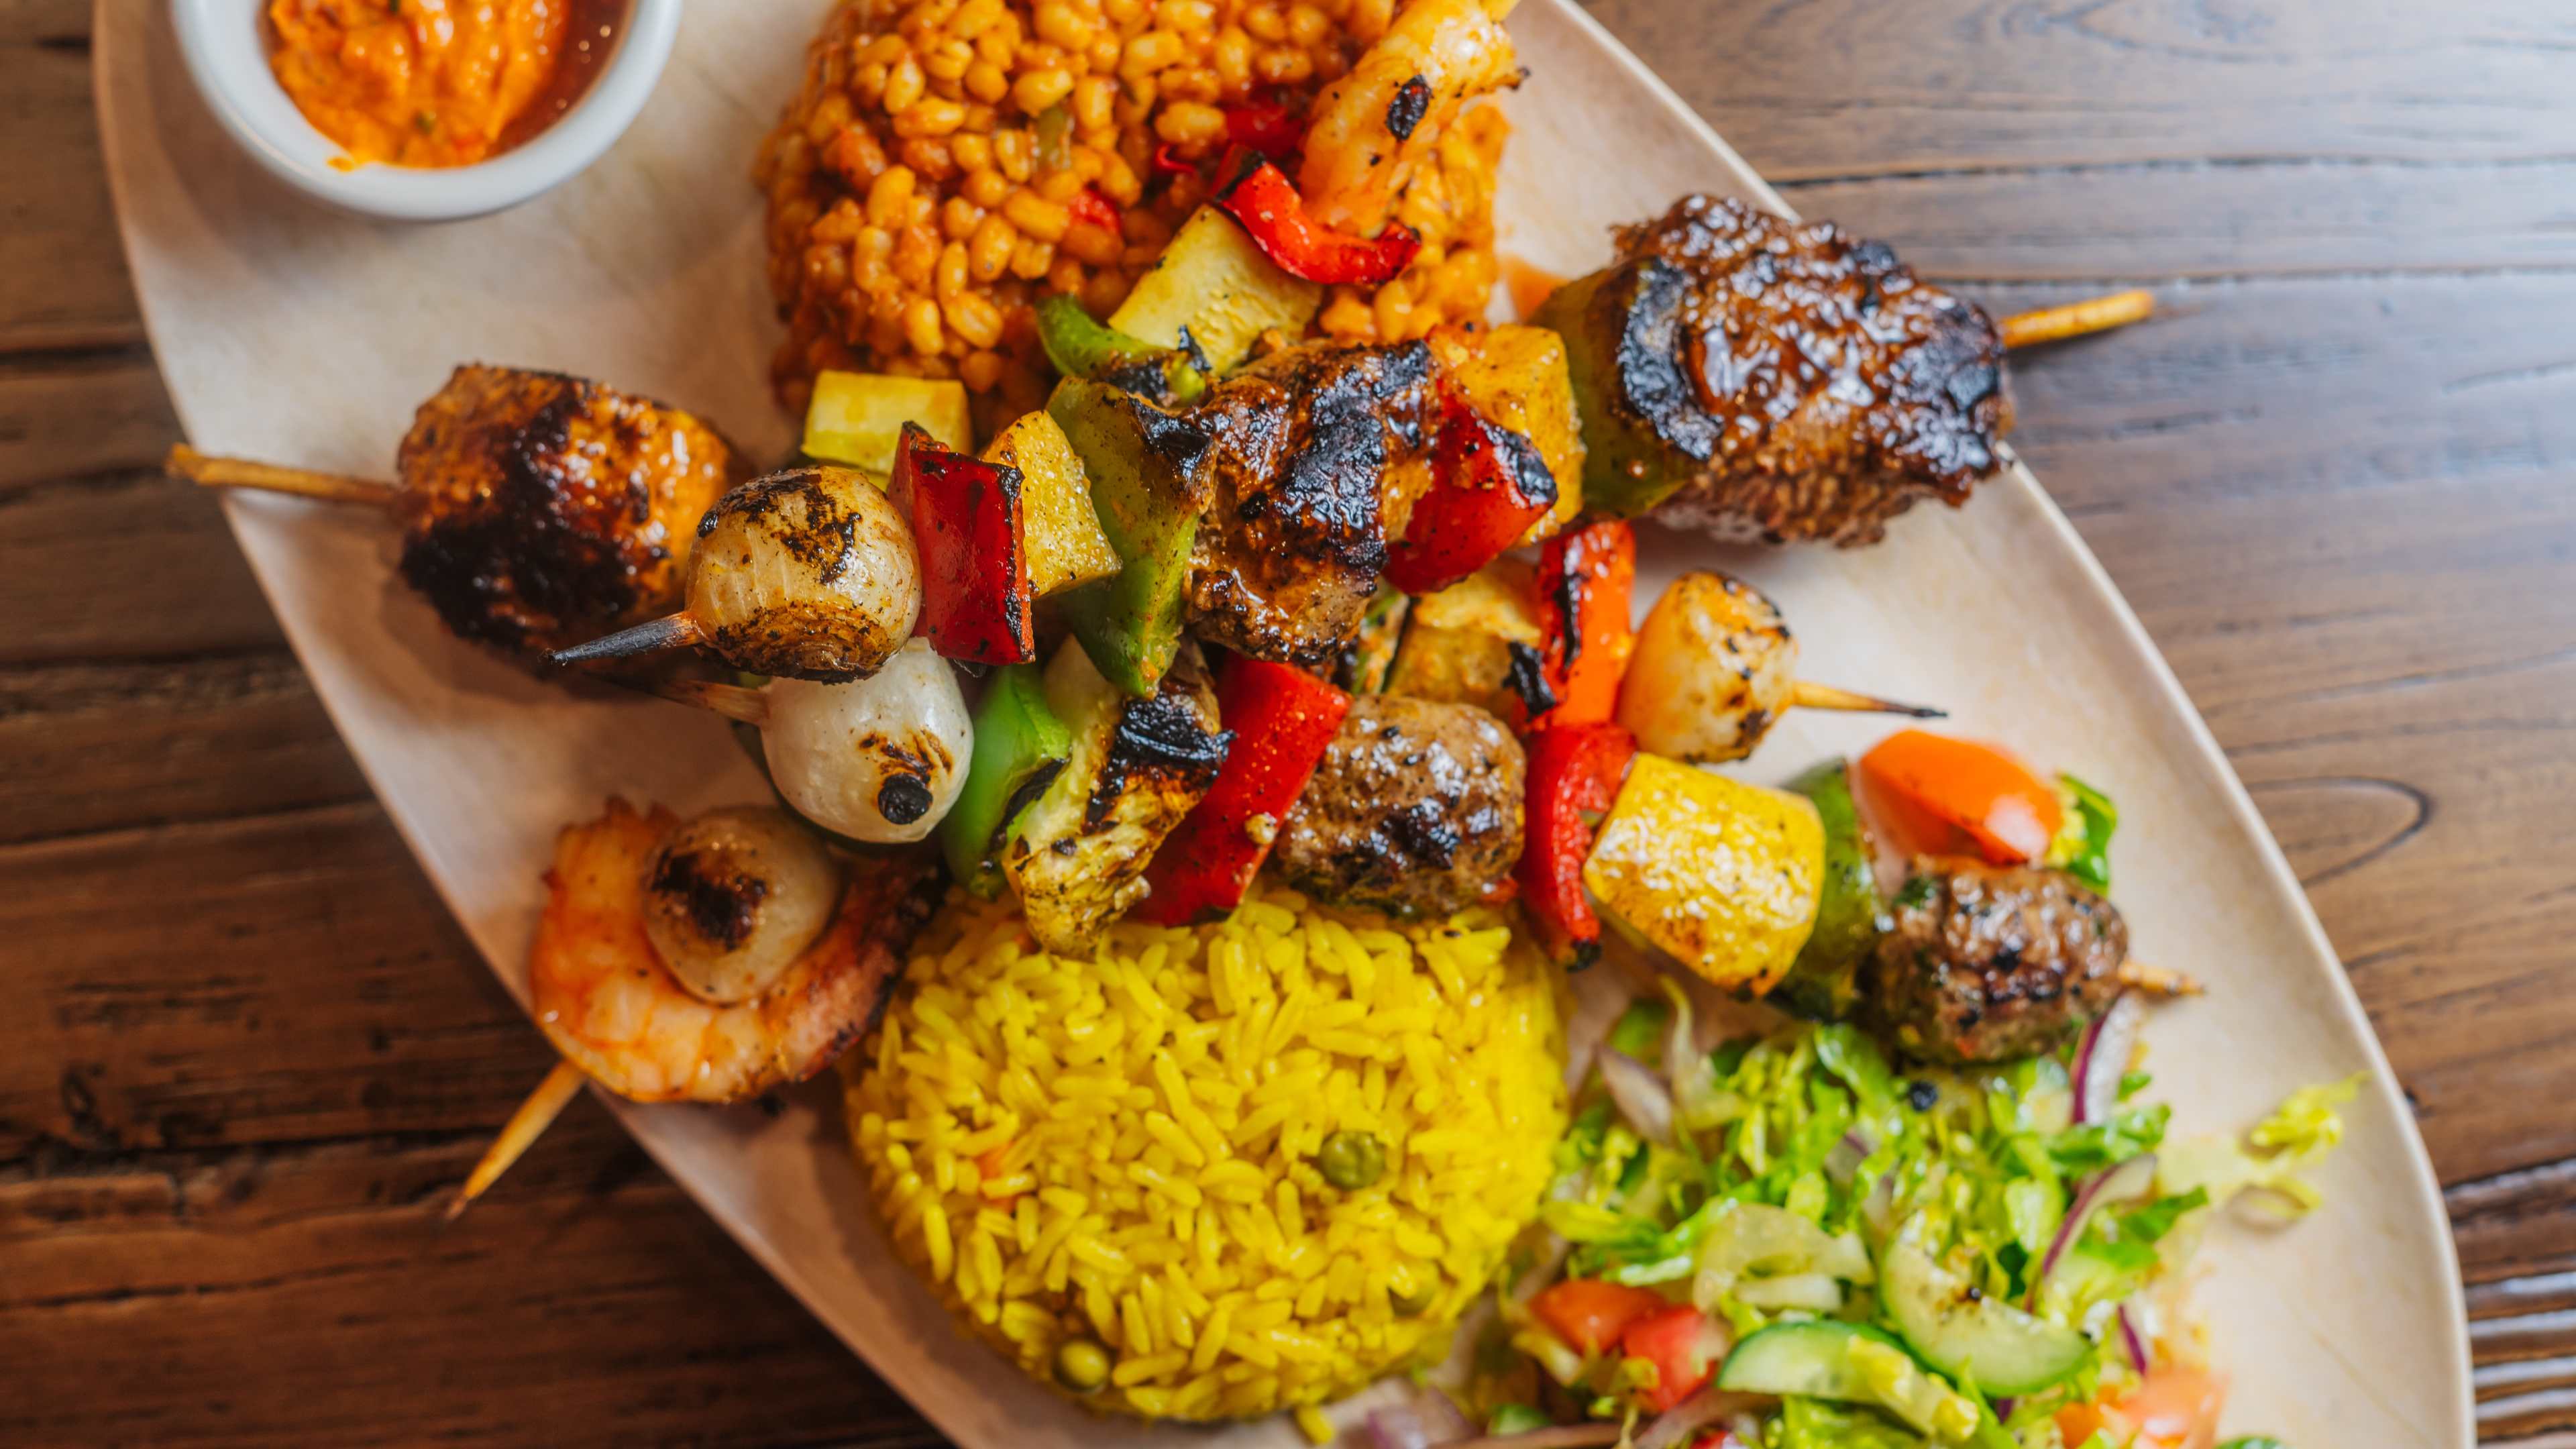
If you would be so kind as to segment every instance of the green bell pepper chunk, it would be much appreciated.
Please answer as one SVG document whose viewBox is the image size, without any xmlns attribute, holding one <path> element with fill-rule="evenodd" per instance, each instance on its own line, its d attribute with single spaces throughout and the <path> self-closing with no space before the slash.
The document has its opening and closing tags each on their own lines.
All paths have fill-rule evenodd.
<svg viewBox="0 0 2576 1449">
<path fill-rule="evenodd" d="M 1074 297 L 1060 294 L 1041 299 L 1036 309 L 1039 338 L 1050 361 L 1064 376 L 1097 379 L 1133 392 L 1178 404 L 1190 403 L 1206 392 L 1205 361 L 1192 345 L 1166 349 L 1128 335 L 1092 318 Z"/>
<path fill-rule="evenodd" d="M 1625 518 L 1643 513 L 1709 468 L 1719 442 L 1718 424 L 1701 406 L 1695 386 L 1683 372 L 1683 314 L 1692 283 L 1681 269 L 1649 255 L 1576 279 L 1557 290 L 1529 321 L 1562 337 L 1585 450 L 1583 501 L 1592 512 Z"/>
<path fill-rule="evenodd" d="M 1105 382 L 1067 377 L 1054 391 L 1047 408 L 1082 460 L 1101 527 L 1123 566 L 1118 574 L 1060 595 L 1071 630 L 1103 677 L 1132 697 L 1152 696 L 1180 643 L 1192 545 L 1210 490 L 1205 464 L 1212 440 L 1201 427 Z"/>
<path fill-rule="evenodd" d="M 2072 775 L 2062 773 L 2056 777 L 2063 822 L 2050 849 L 2046 864 L 2066 871 L 2099 892 L 2108 892 L 2111 884 L 2108 851 L 2119 820 L 2117 808 L 2106 795 Z"/>
<path fill-rule="evenodd" d="M 1798 1014 L 1822 1021 L 1838 1021 L 1850 1016 L 1857 996 L 1856 979 L 1860 965 L 1875 949 L 1881 932 L 1873 846 L 1851 793 L 1847 760 L 1837 757 L 1815 767 L 1788 787 L 1814 802 L 1824 831 L 1824 870 L 1817 915 L 1808 939 L 1775 991 L 1775 998 Z"/>
<path fill-rule="evenodd" d="M 1072 750 L 1072 733 L 1047 704 L 1040 668 L 1022 663 L 995 670 L 973 718 L 973 740 L 968 771 L 957 800 L 940 826 L 942 848 L 954 879 L 985 900 L 999 897 L 1004 881 L 993 852 L 1015 821 L 1041 796 L 1067 764 Z"/>
</svg>

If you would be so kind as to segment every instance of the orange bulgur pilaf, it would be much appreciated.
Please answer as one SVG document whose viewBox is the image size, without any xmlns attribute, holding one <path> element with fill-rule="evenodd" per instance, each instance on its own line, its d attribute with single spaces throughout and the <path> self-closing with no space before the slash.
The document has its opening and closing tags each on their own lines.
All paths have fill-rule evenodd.
<svg viewBox="0 0 2576 1449">
<path fill-rule="evenodd" d="M 1274 101 L 1300 113 L 1390 25 L 1396 0 L 843 0 L 811 47 L 804 85 L 764 144 L 756 172 L 768 202 L 769 283 L 790 331 L 772 366 L 781 401 L 801 411 L 817 371 L 838 368 L 963 379 L 988 418 L 1041 406 L 1050 374 L 1035 333 L 1033 303 L 1046 293 L 1070 293 L 1105 318 L 1205 197 L 1226 137 L 1225 106 Z M 1507 123 L 1490 105 L 1465 112 L 1398 189 L 1396 218 L 1418 229 L 1425 245 L 1404 274 L 1376 288 L 1333 287 L 1315 327 L 1344 341 L 1417 338 L 1443 322 L 1481 318 L 1496 280 L 1490 204 Z M 1157 169 L 1157 151 L 1189 170 Z"/>
</svg>

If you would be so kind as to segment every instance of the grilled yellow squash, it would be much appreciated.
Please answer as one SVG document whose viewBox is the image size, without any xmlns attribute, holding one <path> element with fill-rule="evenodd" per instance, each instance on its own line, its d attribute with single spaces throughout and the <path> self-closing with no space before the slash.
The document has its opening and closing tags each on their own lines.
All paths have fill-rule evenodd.
<svg viewBox="0 0 2576 1449">
<path fill-rule="evenodd" d="M 1742 783 L 1641 751 L 1603 821 L 1584 871 L 1585 884 L 1622 929 L 1675 957 L 1705 980 L 1748 996 L 1761 996 L 1786 974 L 1814 926 L 1823 881 L 1823 831 L 1815 805 L 1802 796 Z"/>
<path fill-rule="evenodd" d="M 1104 928 L 1145 896 L 1144 873 L 1153 853 L 1210 788 L 1226 754 L 1229 737 L 1220 732 L 1216 698 L 1197 644 L 1186 639 L 1155 696 L 1128 698 L 1101 676 L 1078 641 L 1067 640 L 1048 666 L 1043 685 L 1049 706 L 1074 735 L 1067 766 L 1028 812 L 1003 850 L 1002 869 L 1019 896 L 1031 934 L 1051 953 L 1086 954 Z"/>
</svg>

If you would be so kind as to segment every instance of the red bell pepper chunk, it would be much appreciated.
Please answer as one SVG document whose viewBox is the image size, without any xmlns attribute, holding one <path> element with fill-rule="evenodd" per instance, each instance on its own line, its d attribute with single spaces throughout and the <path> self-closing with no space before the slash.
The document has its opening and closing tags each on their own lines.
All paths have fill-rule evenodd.
<svg viewBox="0 0 2576 1449">
<path fill-rule="evenodd" d="M 1223 107 L 1228 143 L 1275 160 L 1293 155 L 1302 147 L 1305 131 L 1304 120 L 1283 104 L 1274 101 L 1248 103 Z"/>
<path fill-rule="evenodd" d="M 1652 1312 L 1631 1322 L 1620 1337 L 1623 1356 L 1646 1361 L 1656 1368 L 1659 1380 L 1653 1387 L 1639 1390 L 1643 1405 L 1650 1413 L 1665 1413 L 1706 1384 L 1723 1352 L 1723 1336 L 1714 1331 L 1708 1316 L 1688 1305 L 1677 1305 Z"/>
<path fill-rule="evenodd" d="M 1231 154 L 1221 174 L 1236 176 L 1216 193 L 1215 204 L 1242 225 L 1269 260 L 1295 277 L 1324 284 L 1376 285 L 1397 276 L 1421 249 L 1420 235 L 1411 228 L 1395 222 L 1371 240 L 1332 231 L 1313 219 L 1292 182 L 1275 164 L 1265 161 L 1236 173 L 1249 151 Z"/>
<path fill-rule="evenodd" d="M 1669 1307 L 1669 1300 L 1647 1289 L 1595 1279 L 1568 1278 L 1551 1285 L 1531 1299 L 1531 1311 L 1554 1336 L 1584 1355 L 1596 1355 L 1619 1343 L 1631 1324 Z"/>
<path fill-rule="evenodd" d="M 1433 455 L 1433 484 L 1415 504 L 1404 537 L 1390 547 L 1384 578 L 1399 590 L 1416 595 L 1435 592 L 1461 581 L 1514 545 L 1556 502 L 1555 481 L 1534 444 L 1524 435 L 1484 419 L 1460 396 L 1447 396 Z"/>
<path fill-rule="evenodd" d="M 1091 224 L 1116 233 L 1120 231 L 1120 215 L 1117 206 L 1095 188 L 1085 186 L 1066 203 L 1067 210 L 1074 220 Z"/>
<path fill-rule="evenodd" d="M 1030 577 L 1022 533 L 1021 476 L 1017 469 L 973 458 L 943 447 L 917 424 L 905 423 L 888 491 L 909 519 L 921 568 L 923 602 L 915 631 L 945 657 L 993 665 L 1029 662 L 1036 657 Z"/>
<path fill-rule="evenodd" d="M 1150 159 L 1150 170 L 1155 175 L 1176 176 L 1196 173 L 1196 167 L 1189 161 L 1180 156 L 1175 145 L 1167 142 L 1157 146 Z"/>
<path fill-rule="evenodd" d="M 1525 739 L 1527 791 L 1524 852 L 1515 871 L 1523 908 L 1551 959 L 1574 970 L 1590 965 L 1600 950 L 1601 924 L 1585 892 L 1581 874 L 1593 843 L 1593 831 L 1585 816 L 1607 811 L 1637 749 L 1631 734 L 1612 722 L 1558 726 L 1535 731 Z"/>
<path fill-rule="evenodd" d="M 1635 566 L 1635 537 L 1626 520 L 1606 520 L 1560 534 L 1543 545 L 1537 575 L 1537 609 L 1542 635 L 1540 651 L 1548 685 L 1558 705 L 1533 723 L 1538 727 L 1596 723 L 1611 720 L 1635 636 L 1631 613 Z"/>
<path fill-rule="evenodd" d="M 1153 924 L 1176 925 L 1221 917 L 1238 905 L 1269 851 L 1278 829 L 1315 771 L 1351 706 L 1351 696 L 1322 680 L 1288 665 L 1234 656 L 1216 683 L 1220 722 L 1234 741 L 1209 791 L 1164 842 L 1148 866 L 1149 895 L 1132 914 Z"/>
</svg>

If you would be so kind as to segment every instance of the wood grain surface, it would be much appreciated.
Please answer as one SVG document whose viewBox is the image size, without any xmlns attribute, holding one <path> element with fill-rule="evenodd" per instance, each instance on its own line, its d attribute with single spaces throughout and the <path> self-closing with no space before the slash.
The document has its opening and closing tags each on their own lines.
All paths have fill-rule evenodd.
<svg viewBox="0 0 2576 1449">
<path fill-rule="evenodd" d="M 2018 359 L 2021 447 L 2110 569 L 2228 750 L 2304 880 L 2401 1074 L 2448 1193 L 2469 1291 L 2483 1430 L 2495 1442 L 2576 1447 L 2576 653 L 2576 15 L 2557 0 L 1784 0 L 1597 0 L 1593 8 L 1808 214 L 1839 218 L 2001 311 L 2124 283 L 2154 286 L 2166 310 L 2151 326 Z M 452 926 L 330 731 L 210 502 L 162 481 L 151 465 L 177 435 L 120 264 L 90 109 L 87 0 L 0 0 L 0 619 L 0 1242 L 0 1443 L 423 1441 L 930 1444 L 938 1439 L 774 1285 L 585 1102 L 472 1216 L 442 1229 L 436 1209 L 549 1055 Z"/>
</svg>

